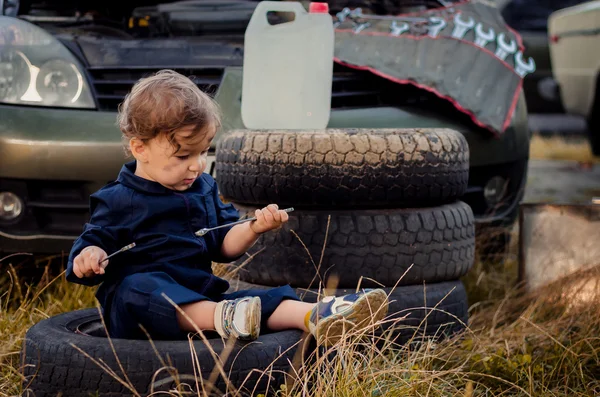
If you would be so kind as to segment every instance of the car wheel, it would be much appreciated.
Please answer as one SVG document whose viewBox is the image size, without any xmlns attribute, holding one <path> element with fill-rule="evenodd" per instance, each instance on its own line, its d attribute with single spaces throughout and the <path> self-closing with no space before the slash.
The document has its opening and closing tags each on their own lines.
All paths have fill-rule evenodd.
<svg viewBox="0 0 600 397">
<path fill-rule="evenodd" d="M 289 220 L 281 229 L 263 234 L 248 252 L 251 258 L 243 257 L 234 262 L 239 266 L 239 278 L 248 282 L 272 286 L 289 284 L 295 287 L 307 288 L 335 280 L 340 288 L 354 288 L 360 281 L 362 286 L 381 285 L 389 287 L 396 285 L 410 285 L 455 280 L 467 273 L 473 264 L 475 237 L 473 212 L 466 203 L 458 202 L 437 207 L 400 209 L 356 210 L 297 210 L 289 214 Z M 242 214 L 254 213 L 256 207 L 246 207 L 236 204 Z"/>
<path fill-rule="evenodd" d="M 589 137 L 592 153 L 596 156 L 600 156 L 600 100 L 598 105 L 592 112 L 592 114 L 588 122 L 588 129 Z"/>
<path fill-rule="evenodd" d="M 463 195 L 467 187 L 469 167 L 469 154 L 467 141 L 459 132 L 448 129 L 349 129 L 343 130 L 309 131 L 261 131 L 241 130 L 228 133 L 218 142 L 216 152 L 216 171 L 220 192 L 228 200 L 251 205 L 263 205 L 271 203 L 307 208 L 317 208 L 396 207 L 414 205 L 438 204 L 442 202 L 449 202 Z"/>
<path fill-rule="evenodd" d="M 600 75 L 598 75 L 597 82 L 595 98 L 590 115 L 588 119 L 588 128 L 589 138 L 591 146 L 592 152 L 595 156 L 600 156 Z"/>
<path fill-rule="evenodd" d="M 102 362 L 134 390 L 143 395 L 177 389 L 176 379 L 195 390 L 196 380 L 194 374 L 200 372 L 204 381 L 208 379 L 215 365 L 210 349 L 219 355 L 225 350 L 226 343 L 216 334 L 207 333 L 208 347 L 198 336 L 194 337 L 192 354 L 189 340 L 173 341 L 153 341 L 153 345 L 147 340 L 112 339 L 112 347 L 103 329 L 97 309 L 86 309 L 58 315 L 39 322 L 28 330 L 21 354 L 24 365 L 23 396 L 47 397 L 61 395 L 72 397 L 87 397 L 96 393 L 101 396 L 132 396 L 132 391 L 95 362 Z M 299 329 L 262 335 L 254 342 L 236 342 L 223 364 L 223 368 L 231 384 L 239 390 L 247 389 L 253 396 L 260 392 L 264 393 L 269 384 L 275 388 L 284 382 L 284 375 L 289 369 L 298 348 L 303 345 L 302 333 Z M 227 385 L 220 375 L 215 383 L 222 396 L 227 390 Z M 115 353 L 123 369 L 124 375 L 116 359 Z"/>
</svg>

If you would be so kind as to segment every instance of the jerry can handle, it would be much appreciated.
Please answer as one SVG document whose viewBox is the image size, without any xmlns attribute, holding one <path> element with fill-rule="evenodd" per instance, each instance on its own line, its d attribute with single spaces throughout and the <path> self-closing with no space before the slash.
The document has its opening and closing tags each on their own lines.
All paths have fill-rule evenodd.
<svg viewBox="0 0 600 397">
<path fill-rule="evenodd" d="M 269 11 L 280 12 L 294 12 L 296 20 L 300 15 L 308 13 L 307 12 L 300 2 L 295 2 L 266 1 L 261 1 L 257 6 L 254 11 L 249 24 L 253 24 L 267 26 L 273 26 L 268 21 L 266 15 Z"/>
</svg>

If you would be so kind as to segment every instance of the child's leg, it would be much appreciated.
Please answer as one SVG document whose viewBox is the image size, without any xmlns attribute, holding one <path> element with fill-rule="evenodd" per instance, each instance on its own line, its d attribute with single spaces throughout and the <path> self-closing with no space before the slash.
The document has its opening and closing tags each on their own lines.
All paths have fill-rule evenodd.
<svg viewBox="0 0 600 397">
<path fill-rule="evenodd" d="M 245 297 L 232 300 L 223 300 L 219 302 L 207 301 L 205 300 L 197 302 L 181 305 L 181 308 L 185 315 L 177 311 L 177 319 L 179 327 L 185 331 L 190 332 L 194 332 L 198 330 L 205 331 L 217 331 L 223 338 L 235 337 L 241 339 L 256 339 L 260 331 L 261 313 L 260 298 Z"/>
<path fill-rule="evenodd" d="M 215 329 L 214 316 L 217 303 L 210 301 L 201 301 L 183 305 L 181 307 L 182 311 L 194 322 L 197 328 L 201 330 L 214 331 Z M 180 327 L 187 332 L 195 332 L 196 328 L 192 325 L 184 315 L 177 311 L 177 320 Z"/>
<path fill-rule="evenodd" d="M 368 325 L 377 323 L 387 314 L 388 306 L 388 299 L 386 293 L 380 289 L 363 291 L 338 297 L 329 296 L 324 298 L 315 304 L 306 303 L 292 300 L 283 300 L 267 320 L 267 326 L 273 330 L 280 330 L 294 328 L 310 332 L 322 343 L 329 345 L 336 343 L 347 330 L 357 327 L 361 328 Z"/>
<path fill-rule="evenodd" d="M 275 331 L 289 329 L 299 329 L 307 332 L 309 331 L 306 325 L 306 321 L 307 313 L 310 313 L 316 304 L 303 302 L 294 300 L 283 300 L 267 320 L 267 327 L 270 329 Z"/>
</svg>

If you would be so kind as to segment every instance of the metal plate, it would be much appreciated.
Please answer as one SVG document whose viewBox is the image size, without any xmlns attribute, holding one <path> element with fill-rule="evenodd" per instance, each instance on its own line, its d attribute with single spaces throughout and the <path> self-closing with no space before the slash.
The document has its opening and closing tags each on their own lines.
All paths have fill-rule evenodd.
<svg viewBox="0 0 600 397">
<path fill-rule="evenodd" d="M 600 205 L 532 204 L 522 204 L 520 208 L 519 223 L 520 234 L 519 247 L 519 280 L 524 282 L 528 290 L 533 290 L 566 276 L 595 266 L 600 265 Z"/>
</svg>

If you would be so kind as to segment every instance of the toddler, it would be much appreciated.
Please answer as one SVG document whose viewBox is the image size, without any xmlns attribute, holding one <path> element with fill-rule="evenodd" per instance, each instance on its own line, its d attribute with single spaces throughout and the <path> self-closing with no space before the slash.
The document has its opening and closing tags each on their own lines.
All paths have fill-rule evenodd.
<svg viewBox="0 0 600 397">
<path fill-rule="evenodd" d="M 217 331 L 223 338 L 256 339 L 263 328 L 273 331 L 296 328 L 312 333 L 320 343 L 331 344 L 337 340 L 345 326 L 362 326 L 385 317 L 388 305 L 387 296 L 382 289 L 368 290 L 336 298 L 328 296 L 316 304 L 301 302 L 290 285 L 266 290 L 250 290 L 227 293 L 229 285 L 227 281 L 212 274 L 211 262 L 230 262 L 242 256 L 257 240 L 261 234 L 277 228 L 288 220 L 288 214 L 272 204 L 255 212 L 257 220 L 215 230 L 201 237 L 194 234 L 197 230 L 229 223 L 240 219 L 234 206 L 220 201 L 216 181 L 205 171 L 208 150 L 221 124 L 217 105 L 188 78 L 170 70 L 163 70 L 136 83 L 119 108 L 118 120 L 126 150 L 135 159 L 123 166 L 116 180 L 90 196 L 91 218 L 74 244 L 69 257 L 67 275 L 69 281 L 86 285 L 100 285 L 96 295 L 102 307 L 109 335 L 116 338 L 142 339 L 146 337 L 139 326 L 143 326 L 153 339 L 181 339 L 196 329 Z M 137 247 L 104 261 L 107 255 L 134 241 Z M 181 308 L 186 315 L 182 315 L 165 296 Z"/>
</svg>

